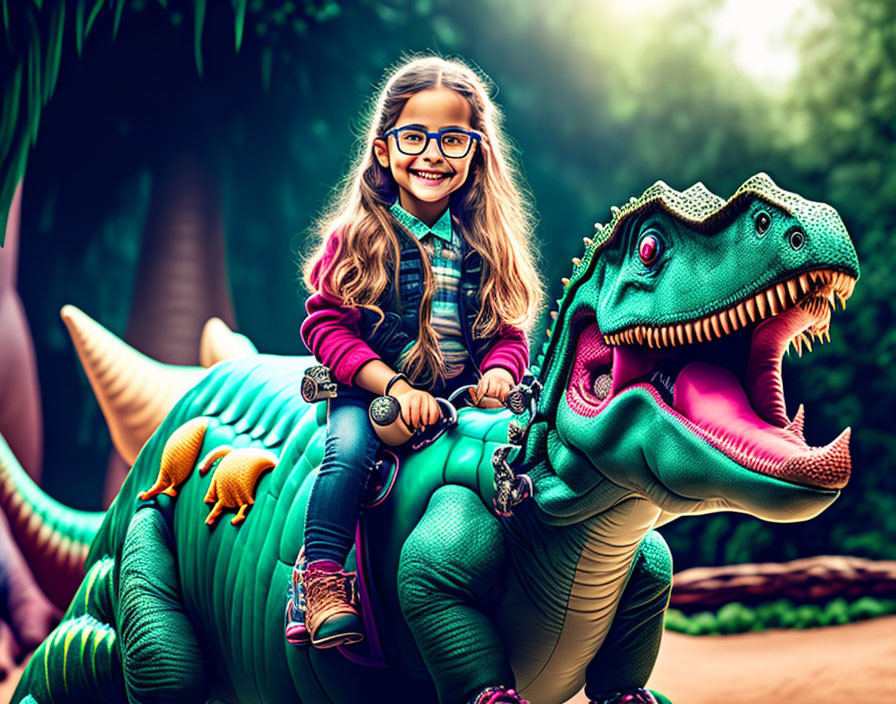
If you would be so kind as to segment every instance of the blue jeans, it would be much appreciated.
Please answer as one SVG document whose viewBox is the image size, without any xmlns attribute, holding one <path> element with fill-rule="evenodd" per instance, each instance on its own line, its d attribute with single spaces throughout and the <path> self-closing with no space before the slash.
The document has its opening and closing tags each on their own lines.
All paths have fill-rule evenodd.
<svg viewBox="0 0 896 704">
<path fill-rule="evenodd" d="M 305 523 L 305 556 L 308 563 L 320 560 L 331 560 L 343 565 L 354 541 L 354 533 L 361 511 L 367 483 L 374 466 L 376 453 L 380 443 L 368 417 L 368 408 L 375 395 L 360 388 L 351 388 L 340 386 L 337 396 L 329 400 L 327 420 L 327 436 L 323 461 L 309 497 Z"/>
<path fill-rule="evenodd" d="M 304 534 L 306 563 L 329 559 L 343 566 L 353 543 L 355 530 L 362 510 L 368 481 L 373 470 L 380 442 L 368 417 L 369 405 L 376 395 L 358 387 L 350 387 L 340 384 L 335 398 L 330 399 L 327 418 L 327 436 L 323 460 L 308 500 Z M 476 381 L 472 371 L 468 370 L 449 381 L 450 389 Z M 434 396 L 448 396 L 449 386 L 440 384 L 430 389 Z"/>
</svg>

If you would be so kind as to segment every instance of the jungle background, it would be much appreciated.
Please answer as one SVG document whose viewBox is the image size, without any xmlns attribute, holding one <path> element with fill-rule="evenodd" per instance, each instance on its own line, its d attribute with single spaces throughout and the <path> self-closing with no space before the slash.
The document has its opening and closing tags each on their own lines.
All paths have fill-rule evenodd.
<svg viewBox="0 0 896 704">
<path fill-rule="evenodd" d="M 801 0 L 750 3 L 727 0 L 568 0 L 451 2 L 446 0 L 247 1 L 107 0 L 2 0 L 5 37 L 0 37 L 3 126 L 0 135 L 4 210 L 20 173 L 24 173 L 18 283 L 35 347 L 41 389 L 44 436 L 42 487 L 56 498 L 76 508 L 100 509 L 111 442 L 102 416 L 59 317 L 60 306 L 72 302 L 121 337 L 127 336 L 140 254 L 151 248 L 153 209 L 175 164 L 189 162 L 223 233 L 235 325 L 264 353 L 305 354 L 298 332 L 305 296 L 296 265 L 310 243 L 308 229 L 345 170 L 367 102 L 387 67 L 411 51 L 462 57 L 491 76 L 538 213 L 542 266 L 552 301 L 595 222 L 660 178 L 681 191 L 699 180 L 726 199 L 750 175 L 764 170 L 783 187 L 837 208 L 856 244 L 863 272 L 848 308 L 834 315 L 831 343 L 784 362 L 785 388 L 790 412 L 804 402 L 808 443 L 823 445 L 851 425 L 853 477 L 840 499 L 820 517 L 806 523 L 773 525 L 730 513 L 682 520 L 663 529 L 679 568 L 783 560 L 824 553 L 896 560 L 896 438 L 894 434 L 896 281 L 891 230 L 896 204 L 896 6 L 888 0 Z M 531 341 L 536 350 L 547 322 L 548 304 Z"/>
</svg>

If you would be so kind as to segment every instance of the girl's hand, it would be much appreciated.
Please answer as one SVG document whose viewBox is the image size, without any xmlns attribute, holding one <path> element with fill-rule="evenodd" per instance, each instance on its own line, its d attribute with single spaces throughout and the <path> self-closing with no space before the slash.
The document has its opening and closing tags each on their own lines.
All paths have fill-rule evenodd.
<svg viewBox="0 0 896 704">
<path fill-rule="evenodd" d="M 440 417 L 440 409 L 434 397 L 425 390 L 416 389 L 403 382 L 397 382 L 390 393 L 400 404 L 402 418 L 408 427 L 421 429 L 437 422 Z"/>
<path fill-rule="evenodd" d="M 502 402 L 504 401 L 513 383 L 513 378 L 509 371 L 501 367 L 494 367 L 489 369 L 483 374 L 473 395 L 475 403 L 479 404 L 485 396 L 490 396 L 496 398 Z M 496 404 L 490 407 L 497 407 Z"/>
</svg>

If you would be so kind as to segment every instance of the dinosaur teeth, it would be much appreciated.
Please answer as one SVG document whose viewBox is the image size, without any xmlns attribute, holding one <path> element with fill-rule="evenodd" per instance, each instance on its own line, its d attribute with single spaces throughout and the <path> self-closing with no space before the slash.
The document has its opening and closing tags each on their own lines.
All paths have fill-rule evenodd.
<svg viewBox="0 0 896 704">
<path fill-rule="evenodd" d="M 684 326 L 684 330 L 687 340 L 688 344 L 693 344 L 693 330 L 691 322 L 687 322 Z"/>
<path fill-rule="evenodd" d="M 801 289 L 803 293 L 807 293 L 809 290 L 809 280 L 808 275 L 804 273 L 798 277 L 798 281 Z"/>
<path fill-rule="evenodd" d="M 791 299 L 793 303 L 796 303 L 799 295 L 797 288 L 797 283 L 792 278 L 786 282 L 787 289 Z"/>
<path fill-rule="evenodd" d="M 668 347 L 669 345 L 668 332 L 666 327 L 660 328 L 660 337 L 662 341 L 662 347 Z"/>
<path fill-rule="evenodd" d="M 718 315 L 712 315 L 709 319 L 712 329 L 718 339 L 722 337 L 721 327 Z"/>
<path fill-rule="evenodd" d="M 775 291 L 780 302 L 782 309 L 786 309 L 788 304 L 787 297 L 787 293 L 786 286 L 782 283 L 780 283 L 775 286 Z"/>
<path fill-rule="evenodd" d="M 738 318 L 740 322 L 741 327 L 746 327 L 748 324 L 747 314 L 745 306 L 743 301 L 736 306 L 736 310 Z"/>
<path fill-rule="evenodd" d="M 703 331 L 707 341 L 711 341 L 713 338 L 711 323 L 709 318 L 702 318 Z"/>
<path fill-rule="evenodd" d="M 643 326 L 638 326 L 635 331 L 636 338 L 639 345 L 643 345 L 645 337 L 645 331 Z"/>
<path fill-rule="evenodd" d="M 762 293 L 758 293 L 755 297 L 756 306 L 758 311 L 760 320 L 765 318 L 767 314 L 767 305 L 765 297 Z"/>
<path fill-rule="evenodd" d="M 685 343 L 683 326 L 680 324 L 676 324 L 675 331 L 678 344 L 684 345 Z"/>
<path fill-rule="evenodd" d="M 723 311 L 718 315 L 721 326 L 723 330 L 726 335 L 731 333 L 732 327 L 729 321 L 728 311 Z M 736 329 L 736 325 L 735 325 L 733 329 Z"/>
<path fill-rule="evenodd" d="M 745 303 L 746 310 L 751 322 L 756 322 L 756 306 L 753 298 L 749 298 Z"/>
<path fill-rule="evenodd" d="M 777 302 L 775 297 L 771 289 L 770 289 L 765 292 L 770 311 L 772 316 L 776 315 L 779 311 Z"/>
</svg>

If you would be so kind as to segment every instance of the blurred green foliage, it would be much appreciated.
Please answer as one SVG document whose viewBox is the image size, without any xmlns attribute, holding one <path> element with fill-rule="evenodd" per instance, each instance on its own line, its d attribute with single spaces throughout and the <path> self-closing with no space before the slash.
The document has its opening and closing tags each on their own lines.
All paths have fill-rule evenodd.
<svg viewBox="0 0 896 704">
<path fill-rule="evenodd" d="M 751 77 L 738 66 L 714 23 L 723 0 L 656 3 L 640 14 L 614 2 L 484 0 L 476 5 L 438 0 L 206 3 L 130 1 L 122 17 L 100 11 L 79 56 L 70 23 L 66 26 L 56 93 L 44 109 L 25 184 L 20 284 L 37 346 L 48 428 L 45 478 L 49 490 L 70 504 L 97 506 L 109 439 L 57 319 L 58 307 L 72 301 L 121 335 L 127 324 L 129 290 L 152 181 L 165 161 L 185 152 L 200 156 L 220 181 L 231 281 L 240 328 L 265 352 L 301 353 L 297 331 L 304 310 L 295 264 L 307 245 L 305 232 L 344 171 L 363 109 L 386 68 L 408 51 L 460 55 L 489 74 L 541 217 L 537 233 L 554 299 L 585 234 L 615 206 L 660 178 L 680 190 L 699 180 L 725 198 L 751 174 L 765 170 L 783 187 L 837 207 L 855 240 L 863 275 L 847 310 L 834 316 L 831 343 L 784 365 L 788 409 L 805 402 L 808 441 L 816 446 L 831 441 L 846 425 L 852 426 L 853 480 L 832 508 L 808 523 L 773 525 L 733 513 L 685 519 L 663 528 L 679 567 L 754 561 L 778 561 L 827 552 L 896 560 L 896 439 L 893 419 L 896 394 L 893 254 L 887 231 L 896 214 L 896 65 L 896 7 L 887 0 L 817 0 L 814 21 L 795 19 L 787 39 L 801 55 L 799 74 L 786 86 Z M 70 477 L 73 462 L 83 472 L 96 471 L 96 493 L 89 496 Z"/>
<path fill-rule="evenodd" d="M 779 628 L 788 629 L 804 629 L 838 625 L 875 618 L 896 613 L 896 600 L 863 597 L 851 602 L 839 597 L 824 604 L 796 604 L 786 599 L 749 606 L 736 602 L 729 603 L 714 612 L 704 611 L 688 614 L 678 609 L 668 609 L 665 620 L 665 627 L 670 630 L 691 635 L 726 635 Z"/>
</svg>

